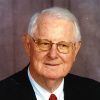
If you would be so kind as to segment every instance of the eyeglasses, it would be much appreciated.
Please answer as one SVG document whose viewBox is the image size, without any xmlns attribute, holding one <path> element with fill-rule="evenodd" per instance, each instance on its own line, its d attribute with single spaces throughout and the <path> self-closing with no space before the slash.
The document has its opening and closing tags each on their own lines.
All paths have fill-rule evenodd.
<svg viewBox="0 0 100 100">
<path fill-rule="evenodd" d="M 57 50 L 61 53 L 67 54 L 71 52 L 75 46 L 75 43 L 69 42 L 61 41 L 57 43 L 53 43 L 50 41 L 46 39 L 39 39 L 35 40 L 35 39 L 31 37 L 35 44 L 38 49 L 42 51 L 47 51 L 51 49 L 53 44 L 56 44 L 57 46 Z"/>
</svg>

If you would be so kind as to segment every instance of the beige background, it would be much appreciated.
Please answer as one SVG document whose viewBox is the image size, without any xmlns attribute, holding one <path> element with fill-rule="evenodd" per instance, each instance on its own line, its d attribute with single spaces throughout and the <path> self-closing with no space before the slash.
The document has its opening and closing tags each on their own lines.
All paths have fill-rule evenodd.
<svg viewBox="0 0 100 100">
<path fill-rule="evenodd" d="M 28 63 L 28 60 L 23 47 L 22 38 L 23 33 L 27 31 L 28 24 L 29 20 L 32 15 L 32 14 L 45 8 L 47 8 L 53 6 L 58 6 L 67 8 L 72 11 L 79 20 L 80 28 L 81 26 L 82 38 L 82 47 L 73 68 L 71 72 L 75 74 L 91 78 L 100 82 L 100 36 L 100 0 L 0 0 L 0 80 L 1 80 L 24 68 Z"/>
</svg>

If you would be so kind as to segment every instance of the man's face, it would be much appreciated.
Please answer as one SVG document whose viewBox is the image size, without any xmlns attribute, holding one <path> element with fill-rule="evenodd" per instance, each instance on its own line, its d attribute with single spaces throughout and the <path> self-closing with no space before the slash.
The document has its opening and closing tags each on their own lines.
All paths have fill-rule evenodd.
<svg viewBox="0 0 100 100">
<path fill-rule="evenodd" d="M 78 51 L 80 47 L 80 44 L 78 43 L 76 43 L 74 48 L 68 54 L 62 53 L 60 53 L 57 49 L 57 45 L 55 44 L 52 45 L 52 48 L 48 49 L 50 50 L 44 51 L 38 50 L 33 40 L 29 38 L 28 38 L 29 41 L 27 42 L 26 40 L 27 48 L 28 54 L 30 58 L 30 72 L 31 72 L 33 77 L 41 77 L 45 79 L 57 79 L 62 78 L 67 75 L 72 67 L 72 65 L 74 61 Z M 41 17 L 38 21 L 38 25 L 37 30 L 34 34 L 34 39 L 46 39 L 53 42 L 53 43 L 57 43 L 61 41 L 70 42 L 75 42 L 75 27 L 72 21 L 66 21 L 62 19 L 53 17 L 49 15 L 44 15 L 46 16 L 41 16 Z"/>
</svg>

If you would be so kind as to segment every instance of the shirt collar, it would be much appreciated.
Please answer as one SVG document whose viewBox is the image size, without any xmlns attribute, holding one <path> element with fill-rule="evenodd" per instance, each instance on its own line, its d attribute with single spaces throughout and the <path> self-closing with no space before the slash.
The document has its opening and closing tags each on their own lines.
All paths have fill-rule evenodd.
<svg viewBox="0 0 100 100">
<path fill-rule="evenodd" d="M 50 93 L 45 89 L 42 87 L 37 83 L 36 82 L 32 77 L 30 72 L 28 67 L 28 76 L 31 84 L 34 90 L 37 100 L 49 100 L 49 98 L 51 94 L 52 93 Z M 58 99 L 59 100 L 65 100 L 61 98 L 64 98 L 63 88 L 64 84 L 64 78 L 62 82 L 60 85 L 53 93 L 54 94 L 55 94 Z"/>
</svg>

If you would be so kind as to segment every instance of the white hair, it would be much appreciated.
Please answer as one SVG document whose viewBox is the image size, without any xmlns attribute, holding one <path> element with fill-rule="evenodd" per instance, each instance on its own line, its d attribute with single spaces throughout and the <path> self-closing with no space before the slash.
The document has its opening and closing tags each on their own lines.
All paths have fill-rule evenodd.
<svg viewBox="0 0 100 100">
<path fill-rule="evenodd" d="M 28 30 L 28 34 L 31 36 L 33 36 L 33 34 L 36 30 L 37 26 L 37 19 L 38 19 L 40 15 L 47 14 L 53 15 L 53 16 L 67 20 L 71 20 L 74 24 L 76 29 L 76 34 L 77 32 L 76 36 L 76 40 L 77 42 L 81 40 L 81 36 L 80 29 L 77 19 L 68 9 L 56 7 L 51 7 L 53 8 L 50 8 L 43 10 L 39 13 L 35 13 L 32 17 L 29 24 Z"/>
</svg>

